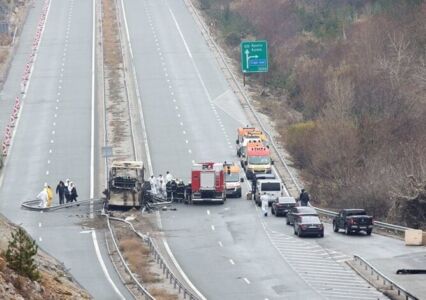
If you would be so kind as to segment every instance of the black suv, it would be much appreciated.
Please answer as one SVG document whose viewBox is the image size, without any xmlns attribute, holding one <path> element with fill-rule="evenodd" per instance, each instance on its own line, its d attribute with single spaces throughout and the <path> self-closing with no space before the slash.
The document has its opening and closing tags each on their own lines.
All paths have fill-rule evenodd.
<svg viewBox="0 0 426 300">
<path fill-rule="evenodd" d="M 296 206 L 298 207 L 293 207 L 287 214 L 287 219 L 286 224 L 289 225 L 293 225 L 296 217 L 303 215 L 318 216 L 318 215 L 315 209 L 310 207 L 302 206 Z"/>
</svg>

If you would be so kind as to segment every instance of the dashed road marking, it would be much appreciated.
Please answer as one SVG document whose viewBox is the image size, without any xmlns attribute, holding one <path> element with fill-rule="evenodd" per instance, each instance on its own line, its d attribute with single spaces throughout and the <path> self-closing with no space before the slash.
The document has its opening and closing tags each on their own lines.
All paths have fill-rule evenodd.
<svg viewBox="0 0 426 300">
<path fill-rule="evenodd" d="M 250 284 L 250 281 L 246 278 L 244 276 L 243 280 L 248 284 Z"/>
<path fill-rule="evenodd" d="M 223 243 L 220 241 L 218 241 L 219 246 L 222 247 L 223 247 Z"/>
<path fill-rule="evenodd" d="M 207 210 L 207 215 L 210 215 L 210 210 Z"/>
<path fill-rule="evenodd" d="M 215 227 L 216 226 L 212 225 L 211 226 L 212 231 L 215 231 Z"/>
<path fill-rule="evenodd" d="M 229 259 L 229 262 L 232 264 L 230 265 L 235 265 L 235 262 L 231 259 Z"/>
</svg>

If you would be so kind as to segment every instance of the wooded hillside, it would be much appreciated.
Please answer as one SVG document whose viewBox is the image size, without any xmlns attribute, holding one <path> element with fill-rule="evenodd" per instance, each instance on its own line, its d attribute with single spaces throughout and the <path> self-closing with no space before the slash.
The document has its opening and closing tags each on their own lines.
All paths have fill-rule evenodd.
<svg viewBox="0 0 426 300">
<path fill-rule="evenodd" d="M 276 111 L 270 114 L 276 121 L 284 142 L 309 185 L 308 189 L 317 202 L 326 207 L 364 207 L 375 216 L 384 219 L 393 205 L 393 200 L 410 194 L 410 175 L 419 183 L 426 180 L 426 26 L 426 3 L 419 0 L 221 0 L 199 0 L 201 9 L 211 18 L 211 23 L 221 34 L 232 56 L 239 61 L 239 42 L 245 39 L 268 39 L 270 50 L 270 68 L 267 83 L 273 95 L 262 100 L 266 112 Z M 259 80 L 257 76 L 252 76 L 248 83 Z"/>
</svg>

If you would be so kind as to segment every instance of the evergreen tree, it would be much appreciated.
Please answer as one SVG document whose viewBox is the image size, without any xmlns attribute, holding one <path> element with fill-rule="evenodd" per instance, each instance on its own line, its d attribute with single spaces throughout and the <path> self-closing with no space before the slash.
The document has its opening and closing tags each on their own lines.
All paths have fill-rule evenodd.
<svg viewBox="0 0 426 300">
<path fill-rule="evenodd" d="M 13 233 L 6 252 L 6 259 L 9 267 L 14 270 L 19 274 L 23 276 L 26 276 L 32 280 L 38 280 L 40 277 L 37 266 L 34 261 L 34 255 L 36 255 L 38 248 L 34 240 L 27 236 L 25 232 L 22 228 L 18 228 L 18 230 Z"/>
</svg>

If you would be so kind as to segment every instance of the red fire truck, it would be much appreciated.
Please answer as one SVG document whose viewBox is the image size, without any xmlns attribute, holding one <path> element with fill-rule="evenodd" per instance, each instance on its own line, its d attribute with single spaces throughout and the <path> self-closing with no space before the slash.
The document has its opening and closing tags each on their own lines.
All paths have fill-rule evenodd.
<svg viewBox="0 0 426 300">
<path fill-rule="evenodd" d="M 226 199 L 225 179 L 224 174 L 224 168 L 223 163 L 205 162 L 201 163 L 197 163 L 193 164 L 192 168 L 191 177 L 191 195 L 190 202 L 194 203 L 197 202 L 201 202 L 205 201 L 216 202 L 223 204 Z"/>
</svg>

